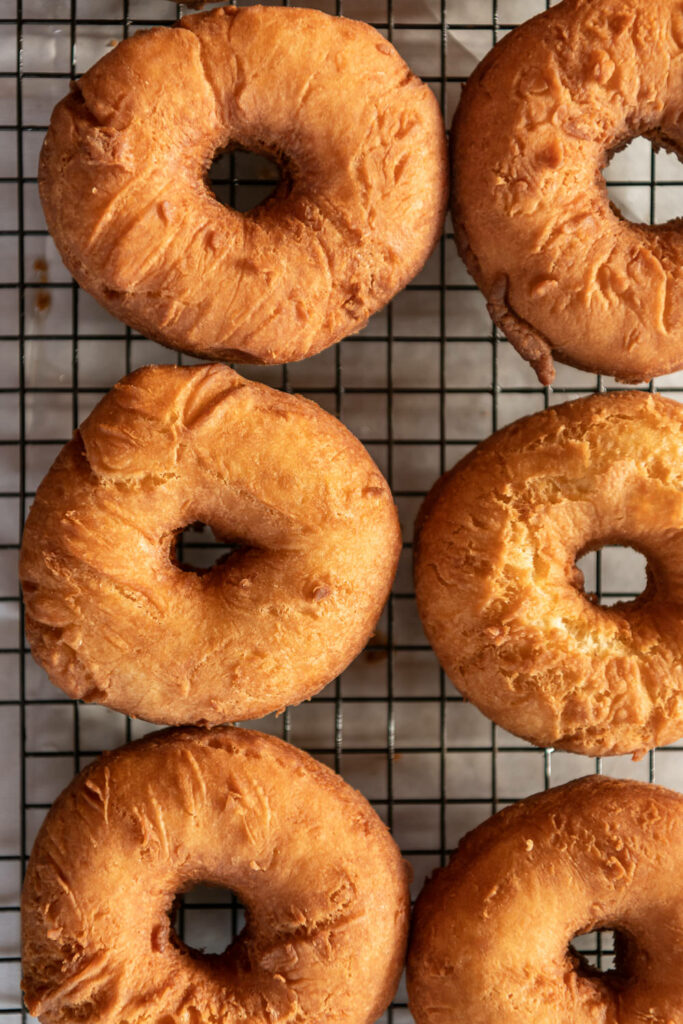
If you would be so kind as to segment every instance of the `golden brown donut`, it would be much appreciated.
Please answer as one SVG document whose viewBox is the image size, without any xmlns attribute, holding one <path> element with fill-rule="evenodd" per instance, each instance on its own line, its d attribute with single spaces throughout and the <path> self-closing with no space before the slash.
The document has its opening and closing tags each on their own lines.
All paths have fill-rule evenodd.
<svg viewBox="0 0 683 1024">
<path fill-rule="evenodd" d="M 147 367 L 124 378 L 106 395 L 66 445 L 39 488 L 25 526 L 19 569 L 26 608 L 26 631 L 34 656 L 55 683 L 71 696 L 100 703 L 132 715 L 167 724 L 224 722 L 257 717 L 310 697 L 342 671 L 367 642 L 388 595 L 401 547 L 399 522 L 389 487 L 362 445 L 336 419 L 309 401 L 247 381 L 223 365 L 191 367 Z M 228 559 L 204 573 L 182 571 L 174 559 L 175 535 L 195 520 L 209 524 L 221 538 L 240 545 Z"/>
<path fill-rule="evenodd" d="M 642 392 L 590 396 L 524 418 L 494 434 L 435 484 L 418 517 L 415 556 L 416 597 L 425 631 L 444 669 L 465 696 L 498 724 L 538 745 L 595 755 L 637 752 L 678 739 L 683 733 L 683 408 L 676 402 Z M 603 608 L 587 599 L 575 559 L 606 544 L 633 546 L 648 558 L 648 586 L 637 600 Z"/>
<path fill-rule="evenodd" d="M 40 161 L 39 188 L 48 226 L 71 274 L 108 310 L 152 339 L 197 355 L 259 363 L 280 363 L 310 356 L 358 329 L 419 271 L 441 233 L 448 193 L 445 131 L 437 100 L 381 35 L 367 24 L 302 9 L 273 7 L 223 8 L 184 18 L 173 28 L 153 28 L 123 41 L 82 76 L 53 113 Z M 284 180 L 273 197 L 245 215 L 220 204 L 206 182 L 207 171 L 217 151 L 236 147 L 269 155 L 281 165 Z"/>
<path fill-rule="evenodd" d="M 148 1024 L 196 1024 L 210 1022 L 370 1024 L 382 1013 L 395 991 L 403 965 L 409 914 L 408 869 L 385 826 L 363 797 L 329 769 L 280 739 L 239 729 L 221 728 L 212 730 L 167 730 L 103 756 L 78 776 L 56 801 L 38 835 L 31 855 L 22 896 L 23 989 L 30 1012 L 45 1024 Z M 247 927 L 222 955 L 204 955 L 186 947 L 170 929 L 174 896 L 200 881 L 234 890 L 247 908 Z"/>
<path fill-rule="evenodd" d="M 502 811 L 464 838 L 445 869 L 436 872 L 423 890 L 415 907 L 408 961 L 409 1005 L 418 1024 L 678 1024 L 683 1016 L 683 796 L 661 787 L 594 776 L 542 793 Z M 569 946 L 573 937 L 599 929 L 616 930 L 616 970 L 603 974 L 589 970 Z"/>
<path fill-rule="evenodd" d="M 627 222 L 610 203 L 601 171 L 612 154 L 640 134 L 679 154 L 683 149 L 683 8 L 678 0 L 565 0 L 505 36 L 476 69 L 466 87 L 453 123 L 452 146 L 454 181 L 452 208 L 458 247 L 472 276 L 487 298 L 492 317 L 546 385 L 554 380 L 553 358 L 581 369 L 611 374 L 624 381 L 639 382 L 683 367 L 683 236 L 680 219 L 653 227 Z"/>
</svg>

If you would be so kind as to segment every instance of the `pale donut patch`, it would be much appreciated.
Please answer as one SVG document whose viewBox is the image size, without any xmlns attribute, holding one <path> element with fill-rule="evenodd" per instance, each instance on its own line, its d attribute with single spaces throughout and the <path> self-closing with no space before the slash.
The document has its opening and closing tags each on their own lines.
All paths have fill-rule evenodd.
<svg viewBox="0 0 683 1024">
<path fill-rule="evenodd" d="M 677 740 L 683 733 L 683 407 L 657 395 L 634 392 L 598 395 L 554 407 L 515 422 L 487 439 L 434 485 L 418 516 L 415 545 L 415 582 L 418 607 L 427 636 L 446 672 L 463 694 L 498 724 L 534 743 L 594 755 L 637 753 Z M 648 559 L 648 585 L 635 601 L 599 606 L 584 593 L 576 558 L 606 544 L 633 546 Z"/>
</svg>

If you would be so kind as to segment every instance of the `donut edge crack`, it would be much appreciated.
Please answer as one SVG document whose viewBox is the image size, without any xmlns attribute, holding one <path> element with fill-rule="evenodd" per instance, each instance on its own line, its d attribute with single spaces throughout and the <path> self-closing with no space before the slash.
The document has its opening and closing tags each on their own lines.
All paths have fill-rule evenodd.
<svg viewBox="0 0 683 1024">
<path fill-rule="evenodd" d="M 484 295 L 487 310 L 495 326 L 499 328 L 522 358 L 530 364 L 542 386 L 551 386 L 555 378 L 553 350 L 547 338 L 541 334 L 527 321 L 518 315 L 509 302 L 509 276 L 500 272 L 494 279 L 490 289 L 485 290 L 482 281 L 483 275 L 478 261 L 471 248 L 457 199 L 453 196 L 451 206 L 456 246 L 466 268 Z M 451 157 L 454 151 L 452 146 Z"/>
<path fill-rule="evenodd" d="M 507 275 L 501 274 L 495 278 L 486 301 L 487 309 L 495 325 L 504 333 L 508 340 L 522 357 L 529 362 L 542 385 L 548 386 L 553 383 L 555 376 L 552 349 L 547 339 L 516 313 L 509 303 L 508 295 L 509 279 Z"/>
</svg>

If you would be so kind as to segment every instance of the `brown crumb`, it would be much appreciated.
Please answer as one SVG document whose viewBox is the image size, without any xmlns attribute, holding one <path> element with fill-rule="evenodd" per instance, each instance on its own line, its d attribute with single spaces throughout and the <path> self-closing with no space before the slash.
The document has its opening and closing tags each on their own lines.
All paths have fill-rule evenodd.
<svg viewBox="0 0 683 1024">
<path fill-rule="evenodd" d="M 36 310 L 40 312 L 46 312 L 50 308 L 52 300 L 50 292 L 42 289 L 37 291 L 35 301 Z"/>
</svg>

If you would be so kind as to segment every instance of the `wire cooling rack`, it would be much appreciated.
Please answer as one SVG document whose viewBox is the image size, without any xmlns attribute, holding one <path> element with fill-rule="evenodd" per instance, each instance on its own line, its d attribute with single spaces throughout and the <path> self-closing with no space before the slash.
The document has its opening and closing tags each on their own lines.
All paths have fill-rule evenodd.
<svg viewBox="0 0 683 1024">
<path fill-rule="evenodd" d="M 304 363 L 242 371 L 273 386 L 302 392 L 342 418 L 367 446 L 389 480 L 399 507 L 406 542 L 393 594 L 370 645 L 349 669 L 310 703 L 254 724 L 306 749 L 337 770 L 373 802 L 413 865 L 415 895 L 429 871 L 443 863 L 462 835 L 505 804 L 594 770 L 683 788 L 683 745 L 659 750 L 636 764 L 625 757 L 597 760 L 534 748 L 496 727 L 461 699 L 440 671 L 419 624 L 411 584 L 411 529 L 420 500 L 436 478 L 488 434 L 515 418 L 577 395 L 615 387 L 614 381 L 559 366 L 555 387 L 543 389 L 527 366 L 493 328 L 481 296 L 463 270 L 449 226 L 421 275 L 358 335 Z M 75 426 L 120 376 L 143 363 L 176 361 L 178 356 L 138 336 L 107 314 L 70 280 L 46 231 L 37 195 L 37 158 L 52 107 L 76 77 L 120 39 L 140 28 L 171 21 L 184 10 L 164 0 L 15 0 L 0 0 L 0 651 L 0 1011 L 11 1024 L 25 1018 L 19 990 L 19 894 L 21 877 L 34 837 L 50 803 L 75 774 L 98 753 L 144 733 L 150 727 L 96 706 L 79 705 L 65 699 L 33 662 L 25 644 L 16 569 L 21 527 L 38 483 Z M 390 38 L 415 71 L 432 85 L 449 125 L 463 82 L 494 42 L 516 24 L 547 6 L 536 0 L 331 0 L 309 6 L 368 20 Z M 612 197 L 631 220 L 662 221 L 678 215 L 683 169 L 674 157 L 655 153 L 642 138 L 615 158 L 606 172 Z M 221 950 L 241 924 L 241 910 L 233 898 L 217 890 L 197 889 L 182 900 L 176 927 L 190 945 Z M 630 550 L 607 549 L 583 561 L 587 584 L 604 602 L 635 595 L 643 586 L 643 560 Z M 216 163 L 212 174 L 217 194 L 240 209 L 251 207 L 268 193 L 272 167 L 261 159 L 234 154 Z M 182 557 L 196 565 L 211 564 L 218 548 L 209 532 L 186 531 Z M 609 964 L 609 939 L 596 935 L 577 942 L 603 967 Z M 409 1020 L 402 985 L 386 1019 Z M 659 388 L 677 398 L 683 386 L 681 374 L 659 380 Z"/>
</svg>

